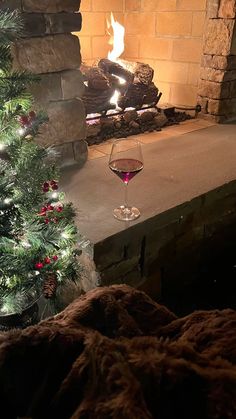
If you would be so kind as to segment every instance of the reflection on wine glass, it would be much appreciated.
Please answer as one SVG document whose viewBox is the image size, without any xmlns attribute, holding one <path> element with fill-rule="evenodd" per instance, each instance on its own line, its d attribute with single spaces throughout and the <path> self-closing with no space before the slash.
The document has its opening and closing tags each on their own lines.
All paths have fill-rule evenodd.
<svg viewBox="0 0 236 419">
<path fill-rule="evenodd" d="M 136 139 L 120 139 L 113 142 L 110 155 L 109 164 L 110 169 L 122 180 L 125 185 L 125 196 L 124 205 L 119 206 L 118 208 L 114 209 L 113 213 L 116 218 L 123 221 L 128 221 L 136 219 L 140 216 L 140 211 L 136 208 L 128 205 L 128 185 L 130 180 L 143 169 L 143 158 L 142 154 L 141 145 Z"/>
</svg>

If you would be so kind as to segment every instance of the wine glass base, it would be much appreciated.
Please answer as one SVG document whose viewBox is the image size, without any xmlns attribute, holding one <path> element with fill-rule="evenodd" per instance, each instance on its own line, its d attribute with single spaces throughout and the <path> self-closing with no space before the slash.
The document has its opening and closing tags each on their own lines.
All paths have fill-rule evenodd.
<svg viewBox="0 0 236 419">
<path fill-rule="evenodd" d="M 113 214 L 115 218 L 121 221 L 131 221 L 137 219 L 140 215 L 140 211 L 135 207 L 129 207 L 121 206 L 117 208 L 116 207 L 113 211 Z"/>
</svg>

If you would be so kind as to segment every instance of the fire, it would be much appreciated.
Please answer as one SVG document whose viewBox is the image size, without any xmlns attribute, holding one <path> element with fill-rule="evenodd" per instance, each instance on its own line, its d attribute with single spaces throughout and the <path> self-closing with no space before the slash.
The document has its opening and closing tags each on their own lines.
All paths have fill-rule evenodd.
<svg viewBox="0 0 236 419">
<path fill-rule="evenodd" d="M 110 45 L 113 45 L 113 50 L 108 53 L 108 57 L 111 61 L 118 62 L 118 59 L 120 56 L 124 51 L 124 41 L 125 29 L 119 22 L 114 19 L 114 17 L 113 13 L 111 13 L 110 22 L 108 20 L 107 23 L 108 31 L 111 36 L 109 42 Z M 111 35 L 109 31 L 112 26 L 113 32 L 113 36 Z"/>
<path fill-rule="evenodd" d="M 112 51 L 108 52 L 108 59 L 114 62 L 119 62 L 118 58 L 119 58 L 122 53 L 123 53 L 125 48 L 124 43 L 125 29 L 119 22 L 114 19 L 114 16 L 112 12 L 111 14 L 110 21 L 107 20 L 107 24 L 108 32 L 110 36 L 109 44 L 113 46 L 113 47 Z M 110 103 L 116 105 L 116 109 L 118 106 L 118 101 L 120 94 L 116 89 L 114 93 L 114 94 L 110 101 Z M 126 83 L 126 80 L 121 77 L 115 76 L 119 78 L 119 83 L 122 85 Z M 112 28 L 113 32 L 113 36 L 110 32 L 110 28 Z"/>
</svg>

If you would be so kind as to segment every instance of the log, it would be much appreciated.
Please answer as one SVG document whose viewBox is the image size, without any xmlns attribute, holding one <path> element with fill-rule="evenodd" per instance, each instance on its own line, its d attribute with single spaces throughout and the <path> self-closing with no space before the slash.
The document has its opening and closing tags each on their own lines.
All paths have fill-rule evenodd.
<svg viewBox="0 0 236 419">
<path fill-rule="evenodd" d="M 85 81 L 87 81 L 87 86 L 92 89 L 101 90 L 106 90 L 111 87 L 110 81 L 99 67 L 95 66 L 87 66 L 83 64 L 82 64 L 80 68 L 81 71 L 83 75 Z"/>
<path fill-rule="evenodd" d="M 154 70 L 147 64 L 144 63 L 127 61 L 122 59 L 119 59 L 119 64 L 125 68 L 130 72 L 134 74 L 134 78 L 133 83 L 142 83 L 146 85 L 150 84 L 152 82 L 154 74 Z"/>
<path fill-rule="evenodd" d="M 98 67 L 103 70 L 106 75 L 108 73 L 122 78 L 125 79 L 128 84 L 132 83 L 134 79 L 134 74 L 132 73 L 128 70 L 123 67 L 119 64 L 115 62 L 113 62 L 108 59 L 101 59 L 98 64 Z"/>
<path fill-rule="evenodd" d="M 158 89 L 152 81 L 149 85 L 143 84 L 142 83 L 130 84 L 128 89 L 125 94 L 120 97 L 118 103 L 119 107 L 123 109 L 127 107 L 140 107 L 144 104 L 146 104 L 150 105 L 158 102 L 159 98 L 159 91 Z"/>
<path fill-rule="evenodd" d="M 97 113 L 110 109 L 114 108 L 113 107 L 110 102 L 110 100 L 112 97 L 114 93 L 114 89 L 110 88 L 106 90 L 98 90 L 92 89 L 87 87 L 86 89 L 85 87 L 85 92 L 82 98 L 83 101 L 85 106 L 86 114 Z"/>
</svg>

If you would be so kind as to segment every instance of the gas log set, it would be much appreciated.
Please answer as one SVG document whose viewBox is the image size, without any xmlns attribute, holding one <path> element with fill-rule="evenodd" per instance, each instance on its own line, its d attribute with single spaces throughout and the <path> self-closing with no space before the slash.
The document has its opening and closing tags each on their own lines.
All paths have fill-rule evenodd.
<svg viewBox="0 0 236 419">
<path fill-rule="evenodd" d="M 113 15 L 111 15 L 111 24 L 113 31 L 113 50 L 108 54 L 108 58 L 101 59 L 92 66 L 82 64 L 81 69 L 84 79 L 85 91 L 82 99 L 85 106 L 87 117 L 87 141 L 89 145 L 93 144 L 97 144 L 109 138 L 121 138 L 146 132 L 159 131 L 164 125 L 172 125 L 190 117 L 184 113 L 175 112 L 175 108 L 171 106 L 167 106 L 157 107 L 162 94 L 155 85 L 153 81 L 154 71 L 149 65 L 144 63 L 127 61 L 119 58 L 124 49 L 124 28 L 119 23 L 115 21 Z"/>
</svg>

